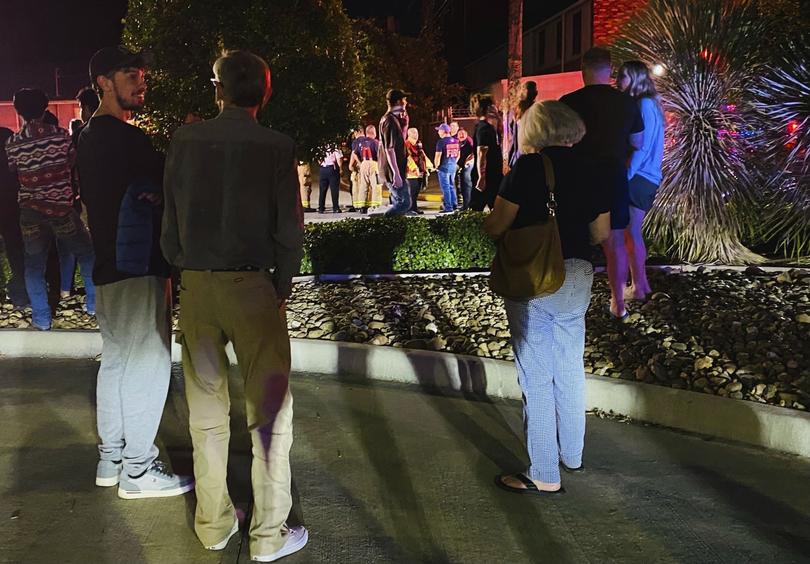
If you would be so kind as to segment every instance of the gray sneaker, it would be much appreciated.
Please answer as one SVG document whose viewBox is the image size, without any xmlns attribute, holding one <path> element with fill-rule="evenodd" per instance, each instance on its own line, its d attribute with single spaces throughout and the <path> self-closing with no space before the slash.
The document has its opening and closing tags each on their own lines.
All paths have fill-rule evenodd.
<svg viewBox="0 0 810 564">
<path fill-rule="evenodd" d="M 119 484 L 118 496 L 123 499 L 134 499 L 168 497 L 184 494 L 194 488 L 194 479 L 190 476 L 182 476 L 173 474 L 162 461 L 155 460 L 152 464 L 140 477 L 133 478 L 122 472 Z"/>
<path fill-rule="evenodd" d="M 96 486 L 108 487 L 117 485 L 119 482 L 119 478 L 121 473 L 122 465 L 122 461 L 114 461 L 100 460 L 97 465 L 97 470 L 95 482 Z"/>
<path fill-rule="evenodd" d="M 308 532 L 306 528 L 302 526 L 289 528 L 285 543 L 279 550 L 272 554 L 266 555 L 254 555 L 252 558 L 253 561 L 262 562 L 273 562 L 290 555 L 304 548 L 308 541 Z"/>
</svg>

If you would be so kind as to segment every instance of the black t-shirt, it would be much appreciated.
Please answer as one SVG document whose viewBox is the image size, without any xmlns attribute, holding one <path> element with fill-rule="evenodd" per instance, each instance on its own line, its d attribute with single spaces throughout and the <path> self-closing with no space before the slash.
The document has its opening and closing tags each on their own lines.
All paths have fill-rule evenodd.
<svg viewBox="0 0 810 564">
<path fill-rule="evenodd" d="M 500 184 L 503 174 L 503 159 L 502 152 L 497 133 L 494 127 L 485 120 L 479 120 L 476 125 L 473 136 L 476 149 L 476 171 L 478 166 L 477 159 L 477 147 L 489 147 L 486 156 L 486 190 L 496 190 Z"/>
<path fill-rule="evenodd" d="M 602 188 L 591 174 L 593 168 L 587 160 L 579 156 L 571 148 L 551 147 L 543 151 L 551 160 L 554 168 L 555 182 L 554 194 L 557 205 L 557 219 L 564 259 L 577 258 L 590 261 L 592 254 L 589 225 L 597 216 L 610 210 L 610 193 Z M 510 229 L 517 229 L 544 222 L 548 217 L 548 191 L 542 154 L 532 153 L 520 156 L 500 187 L 500 197 L 520 206 L 515 219 Z"/>
<path fill-rule="evenodd" d="M 575 151 L 583 156 L 600 161 L 612 161 L 626 164 L 630 151 L 628 139 L 631 134 L 642 132 L 644 128 L 640 111 L 637 102 L 630 96 L 608 85 L 588 85 L 559 99 L 577 112 L 586 126 L 586 133 L 582 140 L 575 146 Z"/>
<path fill-rule="evenodd" d="M 379 124 L 379 134 L 380 142 L 378 154 L 379 160 L 379 170 L 382 177 L 386 182 L 393 184 L 394 180 L 394 174 L 392 168 L 389 166 L 387 150 L 393 148 L 395 153 L 397 168 L 399 169 L 401 181 L 405 182 L 406 178 L 407 159 L 406 157 L 404 128 L 407 126 L 407 121 L 391 112 L 387 112 L 382 118 Z"/>
<path fill-rule="evenodd" d="M 120 206 L 129 185 L 136 179 L 150 180 L 162 186 L 164 156 L 155 150 L 146 134 L 138 128 L 109 115 L 90 118 L 79 136 L 77 166 L 81 181 L 81 197 L 87 209 L 88 221 L 95 251 L 94 282 L 99 285 L 116 282 L 137 276 L 117 271 L 116 244 Z M 160 214 L 156 213 L 153 223 L 152 247 L 150 265 L 146 275 L 168 277 L 169 267 L 160 250 Z"/>
<path fill-rule="evenodd" d="M 460 167 L 466 166 L 469 157 L 474 156 L 474 147 L 471 139 L 468 137 L 462 142 L 460 142 L 460 155 L 458 163 Z"/>
</svg>

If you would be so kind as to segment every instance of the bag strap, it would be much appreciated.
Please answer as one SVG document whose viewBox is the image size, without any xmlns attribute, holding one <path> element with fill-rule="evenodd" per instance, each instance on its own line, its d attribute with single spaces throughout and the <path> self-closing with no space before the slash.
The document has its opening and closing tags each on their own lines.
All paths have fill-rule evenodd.
<svg viewBox="0 0 810 564">
<path fill-rule="evenodd" d="M 541 156 L 543 160 L 546 184 L 549 194 L 547 205 L 549 217 L 555 217 L 556 215 L 557 206 L 554 189 L 555 189 L 555 174 L 553 164 L 550 158 L 543 152 Z"/>
</svg>

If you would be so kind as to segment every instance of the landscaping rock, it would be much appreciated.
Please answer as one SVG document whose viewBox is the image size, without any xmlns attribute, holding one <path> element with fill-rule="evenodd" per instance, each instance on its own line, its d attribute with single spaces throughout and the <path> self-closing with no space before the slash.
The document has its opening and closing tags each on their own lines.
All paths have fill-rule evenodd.
<svg viewBox="0 0 810 564">
<path fill-rule="evenodd" d="M 810 403 L 810 274 L 800 270 L 772 274 L 755 267 L 744 272 L 721 270 L 683 273 L 650 271 L 649 278 L 655 291 L 647 303 L 628 302 L 633 323 L 619 324 L 609 317 L 605 307 L 610 297 L 605 275 L 595 275 L 591 307 L 586 322 L 585 367 L 598 375 L 673 387 L 801 409 Z M 506 360 L 514 359 L 507 322 L 501 299 L 490 292 L 485 276 L 436 275 L 385 280 L 363 279 L 332 283 L 298 282 L 287 305 L 290 336 L 459 353 Z M 54 319 L 54 329 L 97 329 L 95 318 L 82 312 L 83 296 L 75 296 L 61 303 Z M 0 328 L 24 328 L 30 325 L 30 311 L 16 312 L 7 302 L 0 306 Z"/>
</svg>

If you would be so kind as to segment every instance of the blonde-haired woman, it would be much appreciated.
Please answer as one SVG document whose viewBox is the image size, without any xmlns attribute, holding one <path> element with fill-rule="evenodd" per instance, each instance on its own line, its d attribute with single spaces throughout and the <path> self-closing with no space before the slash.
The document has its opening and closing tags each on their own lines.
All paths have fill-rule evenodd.
<svg viewBox="0 0 810 564">
<path fill-rule="evenodd" d="M 553 168 L 557 219 L 566 273 L 562 287 L 557 292 L 523 301 L 504 300 L 523 398 L 527 447 L 530 463 L 528 470 L 496 477 L 496 485 L 511 492 L 547 495 L 564 492 L 560 477 L 560 467 L 571 472 L 581 471 L 585 428 L 585 377 L 583 361 L 585 338 L 585 315 L 589 306 L 593 271 L 591 262 L 592 246 L 605 240 L 610 232 L 610 195 L 587 174 L 592 167 L 569 148 L 585 135 L 585 127 L 579 116 L 561 101 L 545 101 L 534 104 L 523 114 L 518 127 L 519 144 L 522 154 L 504 180 L 492 212 L 485 221 L 484 228 L 496 240 L 507 231 L 548 221 L 549 192 L 543 155 L 547 156 Z"/>
<path fill-rule="evenodd" d="M 659 97 L 649 68 L 642 61 L 628 61 L 621 66 L 617 78 L 617 87 L 622 91 L 629 94 L 638 101 L 644 126 L 642 146 L 633 153 L 628 170 L 630 207 L 630 223 L 625 232 L 625 240 L 630 262 L 631 285 L 625 292 L 625 300 L 643 300 L 652 292 L 646 275 L 646 264 L 647 252 L 642 233 L 642 225 L 647 212 L 651 209 L 658 188 L 661 183 L 665 120 Z"/>
</svg>

